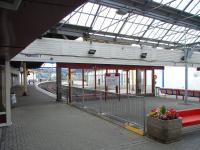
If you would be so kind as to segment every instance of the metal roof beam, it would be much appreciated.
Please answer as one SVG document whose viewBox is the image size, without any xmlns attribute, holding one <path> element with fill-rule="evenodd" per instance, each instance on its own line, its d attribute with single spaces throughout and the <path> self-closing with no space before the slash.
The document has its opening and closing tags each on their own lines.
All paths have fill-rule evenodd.
<svg viewBox="0 0 200 150">
<path fill-rule="evenodd" d="M 117 38 L 116 41 L 114 39 L 115 39 L 116 35 L 117 36 L 121 38 L 128 38 L 126 39 L 122 39 L 124 42 L 125 40 L 129 41 L 128 44 L 131 40 L 133 42 L 132 44 L 136 43 L 138 44 L 139 39 L 140 41 L 140 43 L 143 44 L 148 45 L 147 42 L 149 42 L 151 46 L 155 46 L 158 44 L 155 42 L 161 42 L 161 47 L 164 46 L 165 48 L 169 46 L 166 45 L 182 46 L 180 44 L 172 42 L 166 41 L 162 41 L 154 39 L 134 36 L 125 35 L 116 33 L 105 32 L 101 31 L 90 30 L 90 28 L 89 27 L 85 27 L 74 25 L 65 24 L 65 25 L 58 29 L 55 27 L 48 31 L 48 33 L 54 33 L 66 35 L 71 36 L 81 37 L 86 33 L 90 32 L 90 33 L 92 36 L 94 41 L 95 41 L 95 37 L 98 37 L 99 35 L 102 41 L 104 37 L 105 41 L 109 37 L 103 36 L 103 35 L 111 36 L 110 39 L 113 39 L 113 40 L 113 41 L 118 42 L 120 39 Z M 100 36 L 100 35 L 102 35 L 102 36 L 103 37 Z"/>
<path fill-rule="evenodd" d="M 90 2 L 92 2 L 97 3 L 106 6 L 118 9 L 124 9 L 129 12 L 133 12 L 133 13 L 141 15 L 155 19 L 161 20 L 161 21 L 169 23 L 174 24 L 181 26 L 189 27 L 198 30 L 200 30 L 200 17 L 196 15 L 193 15 L 171 7 L 165 5 L 161 5 L 158 3 L 151 1 L 148 2 L 148 8 L 144 8 L 146 1 L 146 0 L 102 0 L 101 1 L 95 0 L 90 0 Z M 177 14 L 181 15 L 178 17 L 181 19 L 177 20 Z"/>
</svg>

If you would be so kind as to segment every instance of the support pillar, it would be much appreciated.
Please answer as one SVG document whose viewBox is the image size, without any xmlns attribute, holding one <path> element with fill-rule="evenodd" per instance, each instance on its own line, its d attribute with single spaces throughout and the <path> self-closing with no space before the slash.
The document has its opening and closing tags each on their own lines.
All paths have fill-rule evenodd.
<svg viewBox="0 0 200 150">
<path fill-rule="evenodd" d="M 129 70 L 126 70 L 126 92 L 127 96 L 129 92 L 129 79 L 128 74 Z"/>
<path fill-rule="evenodd" d="M 96 79 L 97 81 L 96 74 L 96 67 L 94 70 L 94 75 L 95 77 L 94 82 L 95 94 L 97 89 Z"/>
<path fill-rule="evenodd" d="M 137 85 L 139 85 L 139 81 L 138 80 L 139 76 L 138 69 L 136 69 L 136 96 L 139 92 L 138 88 L 139 90 L 139 86 Z"/>
<path fill-rule="evenodd" d="M 59 65 L 57 63 L 56 70 L 56 88 L 57 86 L 56 93 L 57 97 L 56 101 L 58 101 L 58 102 L 62 100 L 62 91 L 61 78 L 61 68 L 57 66 Z"/>
<path fill-rule="evenodd" d="M 82 88 L 84 89 L 85 86 L 84 81 L 85 81 L 84 74 L 84 69 L 82 69 Z"/>
<path fill-rule="evenodd" d="M 116 94 L 119 94 L 119 88 L 120 87 L 116 86 Z M 116 69 L 116 74 L 118 74 L 118 69 Z M 119 78 L 120 78 L 120 77 L 119 76 Z"/>
<path fill-rule="evenodd" d="M 68 80 L 69 84 L 68 82 L 69 88 L 69 103 L 73 102 L 72 101 L 72 96 L 71 83 L 72 85 L 71 76 L 71 68 L 68 69 L 68 75 L 69 73 L 68 78 Z"/>
<path fill-rule="evenodd" d="M 188 65 L 186 61 L 185 66 L 185 88 L 184 99 L 184 103 L 187 104 L 188 92 Z"/>
<path fill-rule="evenodd" d="M 6 125 L 10 125 L 12 124 L 11 119 L 11 107 L 10 96 L 11 80 L 10 64 L 10 61 L 6 61 L 5 64 L 5 90 L 6 106 Z"/>
<path fill-rule="evenodd" d="M 23 96 L 27 96 L 27 73 L 26 62 L 24 62 L 23 65 Z"/>
<path fill-rule="evenodd" d="M 164 81 L 165 77 L 164 68 L 162 70 L 162 88 L 166 87 L 165 86 L 165 79 Z"/>
<path fill-rule="evenodd" d="M 154 69 L 152 69 L 152 94 L 155 95 L 155 80 L 154 76 L 155 72 L 154 74 Z"/>
<path fill-rule="evenodd" d="M 132 91 L 135 91 L 134 84 L 134 79 L 135 81 L 133 70 L 131 71 L 132 73 Z"/>
<path fill-rule="evenodd" d="M 23 86 L 23 72 L 20 73 L 20 78 L 21 82 L 20 85 Z"/>
<path fill-rule="evenodd" d="M 144 89 L 145 87 L 144 92 L 146 95 L 147 87 L 147 72 L 146 74 L 147 70 L 145 68 L 144 73 L 144 85 L 145 86 Z"/>
</svg>

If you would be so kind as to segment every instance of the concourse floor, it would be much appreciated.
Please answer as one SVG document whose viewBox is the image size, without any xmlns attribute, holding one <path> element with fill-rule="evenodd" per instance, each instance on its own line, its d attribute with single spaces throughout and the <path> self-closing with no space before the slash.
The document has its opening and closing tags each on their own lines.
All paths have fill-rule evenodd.
<svg viewBox="0 0 200 150">
<path fill-rule="evenodd" d="M 22 98 L 19 86 L 13 89 L 17 95 L 18 104 L 12 109 L 12 116 L 13 126 L 2 128 L 0 132 L 0 150 L 146 150 L 185 150 L 191 149 L 198 150 L 200 145 L 200 127 L 187 128 L 189 132 L 183 134 L 183 139 L 178 142 L 170 144 L 161 144 L 146 137 L 139 136 L 120 127 L 95 116 L 89 114 L 79 110 L 64 103 L 56 103 L 54 99 L 40 92 L 33 86 L 28 86 L 29 95 Z"/>
</svg>

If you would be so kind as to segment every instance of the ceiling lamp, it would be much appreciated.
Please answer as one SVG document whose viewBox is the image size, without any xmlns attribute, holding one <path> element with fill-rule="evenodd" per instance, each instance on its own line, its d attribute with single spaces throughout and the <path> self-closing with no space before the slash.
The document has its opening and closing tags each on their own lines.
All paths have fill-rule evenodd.
<svg viewBox="0 0 200 150">
<path fill-rule="evenodd" d="M 118 9 L 116 12 L 116 14 L 121 15 L 126 15 L 128 12 L 127 11 L 122 9 Z"/>
</svg>

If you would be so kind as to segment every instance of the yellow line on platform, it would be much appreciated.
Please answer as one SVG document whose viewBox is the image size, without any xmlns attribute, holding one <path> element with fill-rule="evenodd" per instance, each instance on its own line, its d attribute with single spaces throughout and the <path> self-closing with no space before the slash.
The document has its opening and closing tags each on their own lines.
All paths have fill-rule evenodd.
<svg viewBox="0 0 200 150">
<path fill-rule="evenodd" d="M 134 132 L 137 134 L 142 135 L 140 136 L 144 136 L 144 131 L 135 127 L 131 126 L 127 123 L 125 123 L 124 126 L 127 130 Z"/>
</svg>

